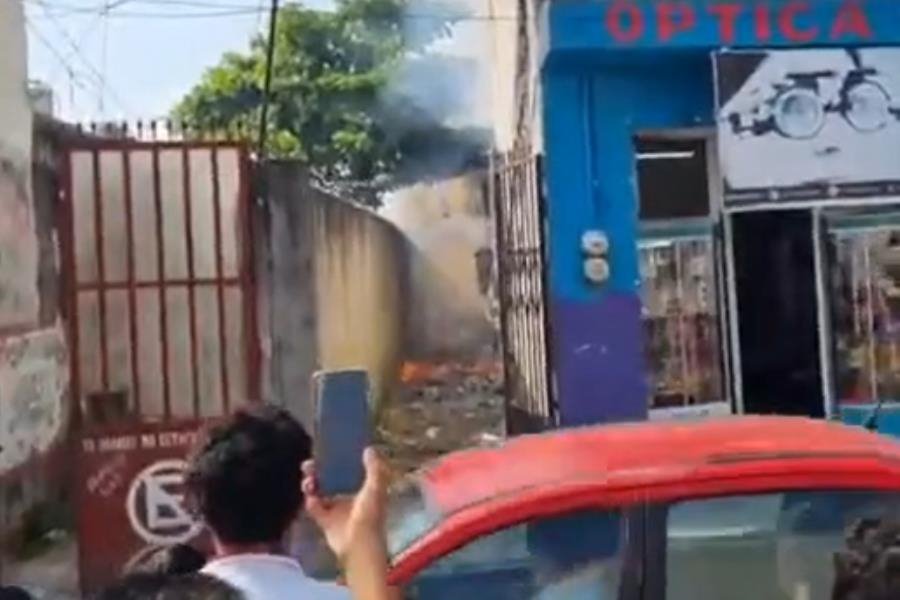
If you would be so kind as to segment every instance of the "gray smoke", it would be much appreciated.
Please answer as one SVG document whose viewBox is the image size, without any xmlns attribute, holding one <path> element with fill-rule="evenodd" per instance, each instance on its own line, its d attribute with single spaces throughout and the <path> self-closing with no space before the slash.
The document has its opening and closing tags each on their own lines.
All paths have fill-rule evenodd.
<svg viewBox="0 0 900 600">
<path fill-rule="evenodd" d="M 426 0 L 414 0 L 406 7 L 405 34 L 410 50 L 404 62 L 396 72 L 380 99 L 384 117 L 382 123 L 389 135 L 403 141 L 406 156 L 397 183 L 413 183 L 451 177 L 472 168 L 481 167 L 492 140 L 489 116 L 490 96 L 485 82 L 490 65 L 486 58 L 487 22 L 476 18 L 473 10 L 463 2 L 456 2 L 452 5 Z M 416 135 L 422 132 L 432 132 L 437 135 Z"/>
</svg>

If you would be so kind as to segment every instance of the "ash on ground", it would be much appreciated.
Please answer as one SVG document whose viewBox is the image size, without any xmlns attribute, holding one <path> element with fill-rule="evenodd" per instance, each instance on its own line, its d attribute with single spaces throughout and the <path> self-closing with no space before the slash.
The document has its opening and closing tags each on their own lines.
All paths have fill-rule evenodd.
<svg viewBox="0 0 900 600">
<path fill-rule="evenodd" d="M 378 431 L 378 435 L 382 448 L 395 472 L 406 473 L 439 456 L 459 449 L 494 445 L 502 441 L 505 431 L 502 366 L 496 361 L 480 361 L 475 363 L 407 363 L 403 366 L 399 390 L 382 410 Z"/>
</svg>

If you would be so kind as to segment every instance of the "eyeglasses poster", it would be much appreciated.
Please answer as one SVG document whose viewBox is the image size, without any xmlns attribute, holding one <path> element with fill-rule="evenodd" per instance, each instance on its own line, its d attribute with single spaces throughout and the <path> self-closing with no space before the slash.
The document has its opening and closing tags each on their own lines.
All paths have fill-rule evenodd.
<svg viewBox="0 0 900 600">
<path fill-rule="evenodd" d="M 875 197 L 900 194 L 900 48 L 874 48 L 870 49 L 821 49 L 721 52 L 714 55 L 717 98 L 717 124 L 720 164 L 727 205 L 752 203 Z"/>
</svg>

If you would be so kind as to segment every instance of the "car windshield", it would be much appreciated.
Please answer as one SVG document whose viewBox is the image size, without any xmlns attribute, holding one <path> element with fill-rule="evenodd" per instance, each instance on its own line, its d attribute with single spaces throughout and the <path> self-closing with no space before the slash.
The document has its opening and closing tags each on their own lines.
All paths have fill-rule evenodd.
<svg viewBox="0 0 900 600">
<path fill-rule="evenodd" d="M 390 556 L 395 557 L 406 549 L 416 540 L 435 527 L 441 521 L 441 516 L 437 511 L 429 509 L 424 495 L 419 485 L 411 478 L 400 483 L 391 493 L 387 517 L 387 539 Z"/>
<path fill-rule="evenodd" d="M 624 520 L 616 511 L 588 510 L 529 520 L 476 538 L 467 544 L 433 562 L 405 587 L 407 600 L 454 600 L 476 591 L 478 600 L 524 599 L 529 600 L 578 600 L 585 597 L 594 600 L 612 600 L 618 597 L 628 531 Z"/>
</svg>

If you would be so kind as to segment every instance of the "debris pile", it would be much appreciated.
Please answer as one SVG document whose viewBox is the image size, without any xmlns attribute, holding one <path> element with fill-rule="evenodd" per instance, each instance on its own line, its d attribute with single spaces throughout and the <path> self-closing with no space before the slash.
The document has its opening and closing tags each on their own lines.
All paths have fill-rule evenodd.
<svg viewBox="0 0 900 600">
<path fill-rule="evenodd" d="M 397 471 L 405 473 L 438 456 L 458 449 L 496 444 L 502 440 L 505 430 L 502 365 L 496 360 L 484 360 L 469 363 L 451 362 L 430 363 L 420 362 L 408 362 L 402 366 L 398 392 L 384 408 L 379 424 L 379 438 L 392 465 Z"/>
</svg>

